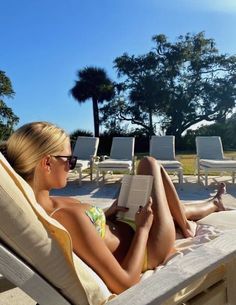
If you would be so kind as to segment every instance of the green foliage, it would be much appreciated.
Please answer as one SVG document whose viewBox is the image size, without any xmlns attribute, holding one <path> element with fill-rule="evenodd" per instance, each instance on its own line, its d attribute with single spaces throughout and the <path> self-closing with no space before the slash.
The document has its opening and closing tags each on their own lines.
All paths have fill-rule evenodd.
<svg viewBox="0 0 236 305">
<path fill-rule="evenodd" d="M 182 139 L 181 143 L 175 143 L 177 144 L 177 148 L 183 150 L 194 151 L 195 149 L 195 140 L 196 136 L 220 136 L 222 140 L 223 145 L 225 150 L 235 150 L 236 148 L 236 136 L 235 138 L 236 130 L 236 115 L 234 114 L 228 119 L 223 123 L 214 123 L 210 125 L 203 126 L 195 130 L 188 130 L 186 134 Z"/>
<path fill-rule="evenodd" d="M 107 75 L 104 69 L 99 68 L 95 67 L 86 67 L 86 68 L 79 70 L 77 75 L 79 79 L 75 83 L 74 87 L 70 91 L 72 95 L 79 103 L 83 103 L 87 101 L 87 100 L 91 98 L 93 103 L 94 132 L 95 136 L 99 136 L 99 112 L 98 103 L 102 103 L 110 100 L 114 97 L 114 87 L 113 83 Z"/>
<path fill-rule="evenodd" d="M 13 131 L 13 129 L 16 123 L 18 123 L 19 119 L 13 112 L 11 108 L 9 108 L 3 100 L 4 97 L 11 98 L 13 98 L 14 94 L 15 94 L 12 88 L 12 85 L 10 79 L 6 76 L 4 72 L 0 70 L 0 140 L 6 140 L 10 135 Z"/>
<path fill-rule="evenodd" d="M 107 103 L 103 108 L 106 114 L 103 117 L 104 122 L 119 121 L 125 120 L 141 126 L 147 130 L 150 135 L 156 132 L 153 120 L 155 118 L 160 125 L 163 133 L 175 135 L 179 139 L 182 133 L 191 126 L 204 120 L 209 121 L 213 121 L 224 122 L 232 110 L 235 105 L 236 89 L 235 85 L 236 75 L 236 56 L 229 56 L 225 54 L 220 54 L 213 39 L 205 38 L 204 31 L 194 35 L 188 34 L 179 37 L 175 43 L 168 42 L 166 35 L 157 35 L 152 38 L 155 45 L 153 49 L 146 54 L 139 56 L 125 54 L 115 59 L 114 63 L 117 70 L 118 76 L 124 79 L 123 83 L 119 84 L 122 90 L 111 103 Z"/>
<path fill-rule="evenodd" d="M 77 137 L 80 136 L 92 137 L 93 135 L 93 133 L 89 131 L 80 129 L 78 129 L 76 130 L 70 134 L 70 139 L 72 148 L 74 147 Z"/>
</svg>

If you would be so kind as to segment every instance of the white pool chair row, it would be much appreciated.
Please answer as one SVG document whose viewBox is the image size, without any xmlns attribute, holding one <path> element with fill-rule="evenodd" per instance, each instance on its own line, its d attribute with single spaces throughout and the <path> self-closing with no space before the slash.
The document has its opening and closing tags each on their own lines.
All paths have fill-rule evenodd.
<svg viewBox="0 0 236 305">
<path fill-rule="evenodd" d="M 73 154 L 78 157 L 77 166 L 79 173 L 79 181 L 81 184 L 82 175 L 82 171 L 89 168 L 91 181 L 92 179 L 93 171 L 96 170 L 96 181 L 98 182 L 102 172 L 103 179 L 107 172 L 119 171 L 134 174 L 135 172 L 135 160 L 134 151 L 135 137 L 114 137 L 112 141 L 111 151 L 109 156 L 104 156 L 98 162 L 97 155 L 97 151 L 99 142 L 99 138 L 89 137 L 78 137 L 76 143 Z M 220 136 L 198 136 L 196 139 L 196 170 L 199 183 L 203 174 L 205 186 L 208 186 L 208 178 L 209 172 L 221 172 L 219 173 L 230 172 L 232 175 L 232 182 L 235 183 L 236 161 L 225 157 Z M 183 184 L 183 168 L 181 162 L 175 158 L 175 136 L 152 136 L 150 140 L 150 150 L 149 155 L 154 157 L 166 170 L 169 173 L 178 175 L 179 184 Z"/>
<path fill-rule="evenodd" d="M 208 176 L 209 172 L 218 172 L 222 173 L 226 172 L 230 172 L 232 176 L 232 183 L 236 182 L 235 181 L 236 164 L 236 160 L 231 159 L 224 156 L 223 146 L 222 144 L 221 137 L 217 136 L 197 136 L 196 139 L 196 151 L 197 149 L 196 165 L 198 178 L 198 182 L 200 182 L 201 175 L 204 174 L 205 178 L 205 186 L 208 186 Z"/>
<path fill-rule="evenodd" d="M 79 183 L 81 183 L 82 175 L 82 171 L 89 168 L 91 181 L 94 169 L 96 172 L 96 181 L 98 182 L 100 178 L 100 173 L 104 177 L 106 173 L 115 171 L 124 172 L 131 174 L 135 174 L 135 158 L 134 153 L 135 137 L 114 137 L 112 140 L 111 150 L 109 156 L 103 156 L 98 161 L 97 152 L 99 142 L 99 138 L 91 137 L 78 137 L 72 154 L 78 157 L 76 169 L 79 171 Z M 177 173 L 179 178 L 179 183 L 183 184 L 183 169 L 181 164 L 175 157 L 175 136 L 152 136 L 150 142 L 150 155 L 156 158 L 161 165 L 170 173 Z"/>
</svg>

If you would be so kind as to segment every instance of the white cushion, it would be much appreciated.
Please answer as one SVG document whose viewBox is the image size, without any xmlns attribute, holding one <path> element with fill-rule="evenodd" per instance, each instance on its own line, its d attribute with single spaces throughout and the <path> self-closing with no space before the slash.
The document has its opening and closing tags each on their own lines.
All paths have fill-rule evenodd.
<svg viewBox="0 0 236 305">
<path fill-rule="evenodd" d="M 202 166 L 212 168 L 219 168 L 225 169 L 223 168 L 231 169 L 231 168 L 233 169 L 231 170 L 236 169 L 236 160 L 226 160 L 228 159 L 223 160 L 205 159 L 200 159 L 199 162 L 200 166 Z"/>
<path fill-rule="evenodd" d="M 161 164 L 164 168 L 168 169 L 168 168 L 172 169 L 172 168 L 176 169 L 175 168 L 177 169 L 182 167 L 180 162 L 176 160 L 157 160 L 157 162 Z"/>
<path fill-rule="evenodd" d="M 13 249 L 56 287 L 75 305 L 88 304 L 98 305 L 113 297 L 101 279 L 96 275 L 94 271 L 90 268 L 80 259 L 72 253 L 72 245 L 69 233 L 55 220 L 48 216 L 44 210 L 36 202 L 33 191 L 27 183 L 18 175 L 13 171 L 0 152 L 0 238 L 3 240 Z"/>
<path fill-rule="evenodd" d="M 221 230 L 227 230 L 236 229 L 236 210 L 232 210 L 230 211 L 225 211 L 214 213 L 211 214 L 196 222 L 200 224 L 205 224 L 212 225 L 216 227 Z"/>
<path fill-rule="evenodd" d="M 102 161 L 99 163 L 97 164 L 98 168 L 127 168 L 127 169 L 132 167 L 132 161 L 128 160 L 120 160 L 112 159 L 109 159 Z"/>
<path fill-rule="evenodd" d="M 90 167 L 90 161 L 88 160 L 79 160 L 81 159 L 77 160 L 76 165 L 76 167 L 78 167 L 82 169 L 82 170 Z"/>
</svg>

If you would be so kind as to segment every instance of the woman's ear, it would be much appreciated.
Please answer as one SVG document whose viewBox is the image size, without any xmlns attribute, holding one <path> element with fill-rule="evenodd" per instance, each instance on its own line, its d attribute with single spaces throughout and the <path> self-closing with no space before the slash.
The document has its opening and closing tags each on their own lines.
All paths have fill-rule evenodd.
<svg viewBox="0 0 236 305">
<path fill-rule="evenodd" d="M 51 156 L 45 156 L 42 160 L 41 162 L 42 166 L 47 172 L 51 172 Z"/>
</svg>

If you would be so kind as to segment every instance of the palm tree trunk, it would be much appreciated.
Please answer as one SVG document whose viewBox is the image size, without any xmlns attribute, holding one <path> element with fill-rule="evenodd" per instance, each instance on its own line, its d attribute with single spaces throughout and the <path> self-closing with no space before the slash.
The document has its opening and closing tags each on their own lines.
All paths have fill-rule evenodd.
<svg viewBox="0 0 236 305">
<path fill-rule="evenodd" d="M 93 111 L 94 127 L 94 131 L 95 137 L 99 137 L 99 116 L 98 107 L 98 103 L 97 99 L 93 98 L 92 97 L 93 105 Z"/>
</svg>

